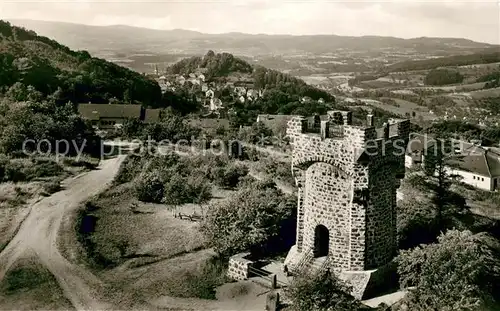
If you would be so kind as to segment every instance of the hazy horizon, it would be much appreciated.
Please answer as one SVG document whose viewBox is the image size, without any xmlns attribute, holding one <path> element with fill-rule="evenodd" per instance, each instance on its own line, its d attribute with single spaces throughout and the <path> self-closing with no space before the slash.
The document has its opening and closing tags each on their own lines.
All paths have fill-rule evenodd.
<svg viewBox="0 0 500 311">
<path fill-rule="evenodd" d="M 388 36 L 402 38 L 436 37 L 463 38 L 485 43 L 500 44 L 500 5 L 496 0 L 455 2 L 449 1 L 416 1 L 403 0 L 387 2 L 373 1 L 298 1 L 232 0 L 164 1 L 158 0 L 149 2 L 82 0 L 76 2 L 43 0 L 37 2 L 0 0 L 0 18 L 9 20 L 20 19 L 61 22 L 97 26 L 106 26 L 121 25 L 160 30 L 182 29 L 214 34 L 235 32 L 251 34 L 369 36 Z"/>
<path fill-rule="evenodd" d="M 16 21 L 23 22 L 31 21 L 34 22 L 61 23 L 63 24 L 74 25 L 96 27 L 129 27 L 133 28 L 157 31 L 187 31 L 198 32 L 202 34 L 217 35 L 231 34 L 232 33 L 248 35 L 291 36 L 341 36 L 364 37 L 390 37 L 402 39 L 432 38 L 466 39 L 481 43 L 492 44 L 500 45 L 500 43 L 495 43 L 480 41 L 468 38 L 460 37 L 427 36 L 423 36 L 409 37 L 405 38 L 401 37 L 386 35 L 369 34 L 353 35 L 340 35 L 333 33 L 298 34 L 274 33 L 254 33 L 237 31 L 225 32 L 207 32 L 189 29 L 180 28 L 164 29 L 160 29 L 137 26 L 121 24 L 99 25 L 84 24 L 72 22 L 54 21 L 50 20 L 22 19 L 5 19 L 10 22 L 15 26 L 23 26 L 14 24 Z"/>
</svg>

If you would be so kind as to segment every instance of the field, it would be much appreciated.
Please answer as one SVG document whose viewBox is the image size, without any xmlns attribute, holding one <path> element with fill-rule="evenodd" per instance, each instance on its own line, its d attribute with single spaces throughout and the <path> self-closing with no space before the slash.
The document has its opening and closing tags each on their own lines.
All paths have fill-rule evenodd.
<svg viewBox="0 0 500 311">
<path fill-rule="evenodd" d="M 420 116 L 425 120 L 433 120 L 437 118 L 434 114 L 429 113 L 429 109 L 425 107 L 420 106 L 412 102 L 396 98 L 391 99 L 394 100 L 398 106 L 391 105 L 377 100 L 369 99 L 359 99 L 368 105 L 376 107 L 399 115 L 403 117 L 407 114 L 411 116 L 414 111 L 416 114 L 415 118 L 419 118 Z"/>
<path fill-rule="evenodd" d="M 494 97 L 500 97 L 500 88 L 491 88 L 493 89 L 481 90 L 470 92 L 470 96 L 475 99 L 480 99 Z"/>
<path fill-rule="evenodd" d="M 388 81 L 384 80 L 371 80 L 369 81 L 364 81 L 359 84 L 359 87 L 366 89 L 388 88 L 392 87 L 393 88 L 397 87 L 401 87 L 401 84 Z"/>
</svg>

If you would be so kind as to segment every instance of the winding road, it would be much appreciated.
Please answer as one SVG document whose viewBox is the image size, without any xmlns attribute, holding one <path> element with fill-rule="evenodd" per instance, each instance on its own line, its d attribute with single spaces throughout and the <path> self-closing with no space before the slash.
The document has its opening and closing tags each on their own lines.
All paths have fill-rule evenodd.
<svg viewBox="0 0 500 311">
<path fill-rule="evenodd" d="M 114 307 L 104 300 L 100 292 L 104 284 L 94 275 L 84 268 L 68 261 L 60 252 L 57 247 L 57 237 L 62 221 L 79 207 L 82 202 L 106 189 L 112 181 L 125 157 L 120 156 L 112 159 L 103 160 L 97 169 L 66 180 L 62 184 L 64 190 L 42 200 L 32 206 L 30 213 L 20 227 L 18 232 L 6 247 L 0 254 L 0 280 L 2 280 L 9 269 L 26 251 L 34 251 L 40 260 L 56 278 L 65 295 L 77 310 L 108 310 Z"/>
<path fill-rule="evenodd" d="M 30 212 L 19 228 L 18 232 L 0 254 L 0 282 L 13 265 L 25 255 L 34 253 L 55 278 L 63 291 L 65 297 L 69 300 L 76 310 L 194 310 L 261 310 L 260 305 L 265 305 L 265 295 L 258 298 L 263 301 L 256 302 L 254 296 L 250 302 L 236 300 L 224 301 L 213 301 L 198 299 L 186 299 L 164 296 L 154 300 L 146 302 L 130 293 L 112 289 L 85 267 L 69 261 L 63 256 L 58 248 L 57 240 L 62 224 L 67 225 L 68 218 L 80 207 L 82 202 L 102 192 L 109 187 L 126 156 L 122 155 L 111 159 L 103 160 L 97 169 L 66 180 L 62 183 L 63 190 L 41 200 L 30 207 Z"/>
</svg>

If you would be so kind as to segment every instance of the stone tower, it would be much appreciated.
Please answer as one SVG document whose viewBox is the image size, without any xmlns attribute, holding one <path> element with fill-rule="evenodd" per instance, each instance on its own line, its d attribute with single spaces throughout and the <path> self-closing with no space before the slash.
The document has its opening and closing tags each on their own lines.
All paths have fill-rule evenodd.
<svg viewBox="0 0 500 311">
<path fill-rule="evenodd" d="M 352 126 L 352 112 L 344 111 L 329 111 L 327 120 L 321 121 L 317 115 L 312 122 L 302 117 L 295 117 L 288 122 L 287 134 L 290 138 L 293 150 L 292 169 L 298 189 L 298 213 L 296 243 L 290 251 L 285 263 L 293 273 L 328 268 L 338 273 L 340 277 L 353 283 L 355 297 L 362 297 L 374 271 L 390 262 L 397 251 L 396 222 L 396 191 L 405 172 L 404 156 L 409 137 L 410 124 L 408 120 L 391 120 L 381 129 L 375 129 L 373 116 L 367 116 L 367 126 Z"/>
</svg>

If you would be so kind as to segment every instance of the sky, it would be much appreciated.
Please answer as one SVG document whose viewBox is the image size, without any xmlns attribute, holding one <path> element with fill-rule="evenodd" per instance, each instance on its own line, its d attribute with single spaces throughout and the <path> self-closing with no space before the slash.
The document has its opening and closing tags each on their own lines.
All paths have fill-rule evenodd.
<svg viewBox="0 0 500 311">
<path fill-rule="evenodd" d="M 148 1 L 112 0 L 42 0 L 36 1 L 14 0 L 0 0 L 0 19 L 30 19 L 68 22 L 93 25 L 114 25 L 118 24 L 157 29 L 186 29 L 209 33 L 218 33 L 233 32 L 301 35 L 314 34 L 329 34 L 359 36 L 364 35 L 377 35 L 407 38 L 422 37 L 458 37 L 471 39 L 476 41 L 500 44 L 500 0 L 439 1 L 417 0 L 380 1 L 290 0 L 157 0 Z"/>
</svg>

